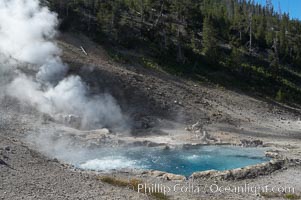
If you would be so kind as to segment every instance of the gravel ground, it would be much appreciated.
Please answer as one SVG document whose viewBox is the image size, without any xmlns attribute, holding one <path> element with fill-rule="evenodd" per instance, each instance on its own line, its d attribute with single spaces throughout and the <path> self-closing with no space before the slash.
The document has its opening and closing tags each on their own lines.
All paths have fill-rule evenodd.
<svg viewBox="0 0 301 200">
<path fill-rule="evenodd" d="M 278 104 L 269 100 L 252 97 L 248 95 L 198 83 L 136 66 L 120 65 L 110 60 L 104 50 L 83 36 L 68 34 L 62 34 L 58 42 L 63 50 L 63 60 L 71 65 L 70 73 L 80 74 L 94 92 L 109 92 L 116 98 L 124 113 L 131 119 L 130 124 L 133 128 L 130 134 L 115 136 L 128 141 L 135 140 L 174 143 L 186 141 L 191 142 L 191 135 L 184 130 L 186 126 L 201 121 L 209 133 L 226 141 L 239 141 L 243 139 L 260 139 L 266 144 L 281 151 L 282 155 L 291 158 L 301 158 L 301 132 L 300 109 Z M 34 140 L 38 133 L 42 137 L 46 137 L 48 131 L 61 130 L 62 124 L 45 121 L 44 117 L 33 108 L 23 105 L 12 99 L 0 95 L 0 199 L 144 199 L 149 199 L 149 197 L 125 188 L 116 187 L 100 182 L 96 173 L 77 171 L 51 157 L 51 152 L 46 152 L 35 143 L 40 140 L 31 141 L 27 138 Z M 291 167 L 274 173 L 270 175 L 242 181 L 220 181 L 216 182 L 212 180 L 194 182 L 202 188 L 214 184 L 222 186 L 241 186 L 245 183 L 263 186 L 268 185 L 294 187 L 300 194 L 301 182 L 300 166 Z M 259 199 L 263 197 L 258 194 L 242 193 L 212 193 L 207 188 L 206 192 L 200 194 L 190 193 L 169 193 L 170 199 Z M 138 176 L 147 182 L 155 183 L 159 182 L 171 186 L 178 183 Z M 138 175 L 126 175 L 118 173 L 114 175 L 126 178 L 135 177 Z M 84 47 L 88 54 L 86 57 L 80 50 L 80 46 Z M 68 129 L 71 133 L 73 129 Z"/>
<path fill-rule="evenodd" d="M 0 145 L 0 155 L 9 166 L 0 165 L 0 175 L 1 179 L 0 186 L 0 199 L 5 199 L 9 200 L 18 199 L 43 199 L 47 200 L 70 199 L 146 199 L 145 195 L 139 194 L 128 189 L 107 185 L 98 180 L 96 175 L 74 171 L 52 159 L 50 159 L 31 149 L 17 139 L 12 138 L 8 139 L 1 136 Z"/>
</svg>

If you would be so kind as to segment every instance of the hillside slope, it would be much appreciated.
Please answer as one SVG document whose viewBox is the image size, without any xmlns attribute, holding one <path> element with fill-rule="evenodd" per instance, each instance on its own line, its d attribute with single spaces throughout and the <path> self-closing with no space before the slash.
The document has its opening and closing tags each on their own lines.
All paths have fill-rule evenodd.
<svg viewBox="0 0 301 200">
<path fill-rule="evenodd" d="M 210 134 L 221 133 L 233 140 L 250 138 L 263 140 L 266 145 L 272 144 L 280 149 L 282 153 L 290 158 L 300 159 L 300 132 L 301 126 L 299 110 L 272 102 L 268 102 L 235 92 L 213 86 L 201 84 L 170 75 L 136 66 L 128 66 L 111 61 L 102 47 L 95 44 L 83 36 L 66 33 L 61 35 L 58 42 L 63 51 L 63 59 L 70 64 L 70 73 L 79 74 L 88 82 L 92 93 L 105 91 L 112 94 L 121 106 L 124 113 L 129 116 L 133 128 L 131 134 L 135 134 L 135 139 L 141 137 L 145 139 L 150 134 L 156 135 L 155 126 L 163 127 L 170 126 L 170 133 L 167 137 L 173 137 L 174 130 L 181 132 L 186 126 L 199 121 L 204 124 L 205 128 Z M 73 199 L 77 198 L 86 199 L 150 199 L 127 188 L 116 187 L 100 182 L 95 173 L 79 171 L 61 161 L 55 160 L 48 150 L 45 157 L 43 146 L 54 152 L 58 149 L 50 143 L 43 143 L 43 139 L 50 137 L 52 132 L 59 135 L 63 133 L 60 129 L 62 125 L 57 122 L 45 121 L 40 113 L 30 107 L 24 107 L 14 100 L 2 98 L 0 106 L 0 159 L 4 160 L 11 168 L 0 164 L 0 198 L 7 199 Z M 300 188 L 300 166 L 292 166 L 282 171 L 277 171 L 270 175 L 247 180 L 248 184 L 259 185 L 270 185 L 276 183 L 281 183 L 291 187 Z M 256 194 L 221 193 L 217 194 L 207 192 L 203 194 L 185 193 L 171 195 L 170 199 L 198 199 L 202 197 L 208 199 L 259 199 Z M 133 177 L 137 178 L 137 174 L 121 173 L 116 172 L 113 176 L 126 178 Z M 235 186 L 242 186 L 246 180 L 229 182 Z M 202 187 L 217 182 L 209 181 L 197 183 Z M 35 140 L 28 140 L 29 136 L 40 136 Z M 168 186 L 176 183 L 169 181 L 162 181 Z M 220 186 L 226 186 L 230 183 L 219 181 Z M 80 45 L 87 51 L 87 56 L 80 50 Z M 70 129 L 72 136 L 80 130 Z M 158 142 L 165 142 L 157 134 Z M 158 180 L 151 177 L 147 181 L 152 182 Z M 170 121 L 176 122 L 181 125 L 176 127 Z M 146 178 L 142 176 L 138 178 Z"/>
<path fill-rule="evenodd" d="M 241 0 L 176 0 L 146 1 L 130 0 L 100 1 L 92 0 L 88 2 L 83 0 L 71 1 L 65 1 L 49 0 L 49 7 L 58 14 L 61 21 L 60 30 L 65 31 L 80 32 L 97 42 L 106 45 L 114 58 L 133 64 L 139 63 L 152 68 L 157 68 L 175 74 L 190 77 L 196 80 L 215 83 L 228 88 L 243 90 L 262 97 L 297 105 L 301 100 L 300 80 L 301 50 L 301 22 L 297 19 L 291 19 L 288 13 L 277 12 L 271 2 L 265 6 L 253 1 Z"/>
<path fill-rule="evenodd" d="M 212 86 L 201 84 L 163 73 L 136 66 L 128 66 L 111 61 L 102 47 L 97 45 L 83 36 L 66 33 L 61 35 L 58 42 L 63 51 L 63 59 L 71 65 L 69 73 L 78 74 L 89 84 L 91 91 L 96 93 L 105 91 L 112 94 L 121 106 L 124 113 L 128 115 L 133 126 L 132 133 L 138 132 L 146 141 L 149 134 L 155 134 L 159 142 L 164 142 L 160 136 L 161 132 L 154 132 L 156 126 L 163 127 L 169 126 L 170 132 L 176 132 L 197 121 L 202 122 L 209 134 L 222 133 L 232 139 L 250 138 L 263 140 L 265 144 L 272 143 L 282 149 L 282 153 L 290 158 L 301 158 L 300 153 L 300 110 L 295 109 L 272 102 L 268 102 L 235 92 Z M 68 165 L 59 162 L 48 152 L 43 156 L 43 147 L 51 147 L 53 152 L 57 149 L 51 144 L 43 143 L 43 138 L 51 137 L 51 133 L 60 134 L 65 132 L 60 131 L 61 124 L 45 121 L 41 115 L 33 108 L 20 106 L 18 102 L 3 98 L 0 104 L 0 159 L 4 160 L 11 168 L 0 164 L 0 198 L 9 199 L 73 199 L 77 198 L 86 199 L 90 198 L 97 199 L 149 199 L 144 195 L 140 195 L 133 191 L 126 188 L 116 187 L 100 182 L 94 173 L 78 171 Z M 300 167 L 296 166 L 263 177 L 247 180 L 249 184 L 258 185 L 270 185 L 274 183 L 280 183 L 297 188 L 300 186 Z M 231 193 L 227 194 L 215 194 L 208 192 L 200 195 L 206 199 L 258 199 L 257 195 Z M 182 193 L 169 198 L 174 199 L 199 199 L 200 194 L 190 194 Z M 229 182 L 234 186 L 240 186 L 245 184 L 245 180 Z M 127 178 L 138 175 L 118 174 L 113 175 Z M 28 136 L 40 136 L 36 141 L 29 141 Z M 201 187 L 214 182 L 209 181 L 198 183 Z M 79 46 L 83 46 L 88 54 L 87 57 L 81 50 Z M 72 135 L 80 130 L 70 129 Z M 172 121 L 181 125 L 174 128 Z M 220 185 L 228 185 L 228 182 L 219 182 Z M 166 181 L 163 184 L 174 184 L 174 182 Z M 152 177 L 149 181 L 156 181 Z"/>
<path fill-rule="evenodd" d="M 300 110 L 292 107 L 286 106 L 270 100 L 256 98 L 245 94 L 206 84 L 200 83 L 146 68 L 142 66 L 136 65 L 119 64 L 113 61 L 102 47 L 94 43 L 84 36 L 74 35 L 66 33 L 61 35 L 59 42 L 64 52 L 63 59 L 70 64 L 72 69 L 70 73 L 79 73 L 90 85 L 96 91 L 106 91 L 110 93 L 115 97 L 125 113 L 133 120 L 139 121 L 144 117 L 151 121 L 157 118 L 164 118 L 176 121 L 188 125 L 200 121 L 207 129 L 220 127 L 220 130 L 229 130 L 251 136 L 254 135 L 266 137 L 270 135 L 282 137 L 301 137 L 299 131 L 301 126 L 300 117 Z M 88 54 L 87 56 L 80 50 L 80 46 L 83 46 Z"/>
</svg>

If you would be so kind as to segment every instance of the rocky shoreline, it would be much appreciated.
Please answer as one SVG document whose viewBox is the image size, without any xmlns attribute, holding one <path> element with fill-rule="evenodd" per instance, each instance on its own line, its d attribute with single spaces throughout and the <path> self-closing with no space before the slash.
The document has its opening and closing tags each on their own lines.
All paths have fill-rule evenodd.
<svg viewBox="0 0 301 200">
<path fill-rule="evenodd" d="M 151 184 L 156 183 L 171 185 L 179 183 L 185 184 L 191 181 L 201 188 L 211 184 L 217 184 L 222 187 L 230 185 L 240 186 L 246 183 L 261 186 L 268 185 L 278 187 L 287 186 L 296 188 L 296 193 L 300 195 L 301 175 L 300 110 L 283 105 L 276 104 L 267 100 L 252 97 L 245 94 L 216 87 L 203 85 L 195 82 L 133 66 L 121 66 L 108 59 L 103 49 L 86 38 L 67 34 L 59 42 L 63 49 L 63 60 L 72 64 L 70 73 L 79 74 L 89 84 L 95 93 L 110 91 L 126 114 L 131 117 L 135 116 L 133 123 L 136 128 L 132 133 L 118 134 L 105 129 L 86 131 L 78 130 L 67 125 L 44 117 L 34 109 L 9 98 L 2 98 L 0 102 L 0 159 L 10 166 L 0 164 L 0 199 L 8 200 L 21 199 L 61 200 L 70 199 L 98 199 L 102 200 L 121 199 L 141 200 L 150 198 L 129 189 L 111 185 L 101 182 L 97 177 L 106 175 L 127 180 L 133 179 L 140 179 Z M 257 165 L 242 168 L 223 171 L 213 171 L 197 172 L 190 178 L 174 174 L 152 170 L 134 170 L 130 169 L 108 172 L 85 171 L 74 167 L 50 154 L 56 151 L 60 153 L 69 148 L 97 148 L 106 146 L 114 148 L 120 146 L 141 146 L 167 148 L 198 148 L 202 145 L 233 145 L 245 147 L 269 147 L 266 155 L 271 161 Z M 208 191 L 201 194 L 179 193 L 175 195 L 170 194 L 168 198 L 177 200 L 186 199 L 194 200 L 205 199 L 231 199 L 235 200 L 246 199 L 265 199 L 262 194 L 234 193 L 212 193 Z M 184 129 L 189 125 L 201 119 L 211 122 L 200 128 L 195 125 L 191 131 Z M 84 56 L 76 49 L 84 43 L 89 56 Z M 173 100 L 181 101 L 182 105 L 175 104 Z"/>
<path fill-rule="evenodd" d="M 157 170 L 133 170 L 131 169 L 115 170 L 115 173 L 129 173 L 137 176 L 157 178 L 162 180 L 171 181 L 185 181 L 201 179 L 204 180 L 212 179 L 217 180 L 223 180 L 227 181 L 232 180 L 239 180 L 252 179 L 261 176 L 265 175 L 269 175 L 274 172 L 278 170 L 286 169 L 292 166 L 301 165 L 301 160 L 297 159 L 290 159 L 281 154 L 278 150 L 272 149 L 274 150 L 268 149 L 270 150 L 265 151 L 265 156 L 272 159 L 270 161 L 262 163 L 229 170 L 220 171 L 216 170 L 209 170 L 197 172 L 194 172 L 191 176 L 187 177 L 180 175 Z M 201 143 L 195 144 L 171 145 L 164 143 L 155 143 L 146 141 L 139 143 L 134 143 L 134 146 L 145 146 L 149 148 L 156 147 L 162 147 L 162 149 L 178 148 L 189 149 L 199 148 L 203 146 L 212 145 L 221 145 L 226 146 L 230 145 L 235 146 L 240 146 L 246 148 L 261 148 L 265 146 L 263 142 L 259 140 L 247 140 L 243 139 L 240 144 L 234 143 L 224 143 L 220 142 L 215 144 L 205 144 Z M 252 145 L 245 145 L 250 144 Z"/>
</svg>

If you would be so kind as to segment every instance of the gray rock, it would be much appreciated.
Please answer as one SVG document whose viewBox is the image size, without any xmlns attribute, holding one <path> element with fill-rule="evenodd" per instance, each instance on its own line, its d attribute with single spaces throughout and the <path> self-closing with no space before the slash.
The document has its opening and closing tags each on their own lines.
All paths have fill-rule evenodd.
<svg viewBox="0 0 301 200">
<path fill-rule="evenodd" d="M 194 172 L 191 176 L 192 179 L 202 179 L 212 177 L 213 175 L 218 173 L 218 171 L 216 170 L 206 170 L 208 171 L 198 172 Z"/>
<path fill-rule="evenodd" d="M 243 168 L 239 168 L 230 170 L 220 171 L 211 170 L 202 172 L 194 172 L 190 178 L 195 179 L 208 179 L 229 180 L 233 180 L 250 178 L 254 178 L 263 175 L 267 175 L 275 171 L 280 169 L 284 167 L 285 161 L 283 160 L 272 160 L 272 161 L 255 165 L 249 166 Z"/>
<path fill-rule="evenodd" d="M 182 181 L 186 180 L 186 177 L 185 176 L 168 173 L 166 173 L 163 175 L 163 179 L 173 181 Z"/>
<path fill-rule="evenodd" d="M 241 140 L 241 145 L 244 147 L 256 147 L 261 146 L 263 145 L 263 141 L 259 140 L 248 140 L 245 139 Z"/>
</svg>

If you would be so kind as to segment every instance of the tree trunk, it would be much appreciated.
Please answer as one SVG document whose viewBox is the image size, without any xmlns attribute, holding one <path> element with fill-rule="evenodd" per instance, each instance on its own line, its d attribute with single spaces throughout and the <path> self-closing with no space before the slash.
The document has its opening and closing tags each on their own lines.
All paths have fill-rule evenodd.
<svg viewBox="0 0 301 200">
<path fill-rule="evenodd" d="M 250 36 L 249 41 L 249 50 L 251 53 L 252 49 L 252 13 L 250 13 L 249 20 L 249 38 Z"/>
<path fill-rule="evenodd" d="M 140 16 L 141 14 L 140 19 L 140 35 L 143 36 L 143 31 L 142 28 L 143 30 L 144 15 L 144 4 L 143 0 L 140 0 Z"/>
<path fill-rule="evenodd" d="M 178 31 L 177 29 L 178 34 L 177 32 L 178 40 L 178 52 L 177 59 L 179 62 L 183 62 L 183 56 L 182 51 L 181 40 L 180 25 L 178 25 Z"/>
</svg>

